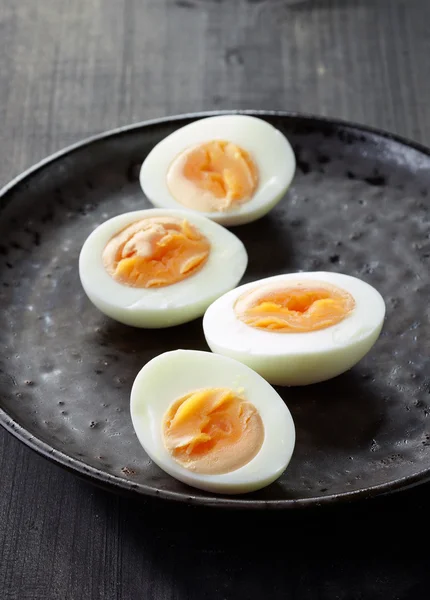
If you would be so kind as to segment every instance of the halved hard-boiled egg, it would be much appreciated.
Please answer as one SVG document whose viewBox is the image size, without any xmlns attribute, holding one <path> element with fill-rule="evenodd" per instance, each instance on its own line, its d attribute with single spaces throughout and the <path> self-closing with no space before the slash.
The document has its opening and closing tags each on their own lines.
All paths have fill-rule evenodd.
<svg viewBox="0 0 430 600">
<path fill-rule="evenodd" d="M 274 385 L 305 385 L 327 380 L 348 370 L 366 355 L 375 343 L 381 331 L 385 314 L 385 303 L 378 291 L 363 281 L 347 275 L 324 272 L 281 274 L 280 275 L 243 285 L 222 296 L 209 307 L 204 316 L 203 325 L 206 340 L 212 351 L 239 360 L 253 369 Z"/>
<path fill-rule="evenodd" d="M 247 253 L 241 241 L 233 234 L 221 226 L 201 216 L 181 211 L 150 209 L 121 214 L 103 223 L 92 232 L 83 245 L 79 259 L 79 272 L 82 285 L 89 298 L 97 308 L 110 317 L 122 323 L 138 327 L 155 328 L 166 327 L 187 322 L 202 315 L 211 302 L 236 285 L 244 274 L 247 264 Z"/>
<path fill-rule="evenodd" d="M 144 366 L 135 379 L 131 393 L 131 417 L 136 434 L 146 453 L 163 470 L 177 479 L 191 486 L 212 492 L 236 494 L 257 490 L 276 480 L 286 468 L 291 458 L 295 442 L 295 428 L 290 412 L 280 396 L 263 378 L 243 364 L 229 358 L 205 352 L 189 350 L 176 350 L 158 356 Z"/>
<path fill-rule="evenodd" d="M 295 157 L 290 144 L 282 133 L 264 120 L 246 115 L 222 115 L 199 120 L 179 129 L 158 143 L 146 158 L 141 168 L 140 181 L 144 193 L 155 206 L 163 208 L 185 208 L 196 212 L 224 225 L 238 225 L 256 220 L 271 210 L 284 196 L 293 178 L 295 170 Z"/>
</svg>

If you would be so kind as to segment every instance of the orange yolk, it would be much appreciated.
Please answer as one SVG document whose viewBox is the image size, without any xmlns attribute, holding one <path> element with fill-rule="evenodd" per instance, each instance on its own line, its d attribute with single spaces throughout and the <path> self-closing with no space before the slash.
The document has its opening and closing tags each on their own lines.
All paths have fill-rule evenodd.
<svg viewBox="0 0 430 600">
<path fill-rule="evenodd" d="M 210 244 L 206 237 L 201 234 L 197 228 L 191 225 L 185 220 L 168 217 L 154 217 L 140 220 L 130 225 L 111 238 L 104 250 L 102 258 L 105 269 L 117 282 L 129 286 L 141 288 L 148 288 L 166 286 L 180 281 L 196 273 L 207 261 L 210 251 Z"/>
<path fill-rule="evenodd" d="M 167 449 L 175 460 L 186 468 L 202 474 L 219 474 L 233 471 L 248 463 L 258 452 L 264 440 L 264 427 L 260 416 L 255 407 L 233 390 L 225 388 L 208 388 L 194 391 L 175 401 L 166 412 L 163 423 L 164 442 Z"/>
<path fill-rule="evenodd" d="M 276 284 L 270 284 L 244 294 L 236 301 L 234 309 L 237 317 L 249 326 L 265 330 L 282 333 L 297 333 L 317 331 L 337 324 L 350 314 L 355 305 L 354 299 L 347 291 L 327 283 L 318 281 L 298 281 L 282 285 Z"/>
<path fill-rule="evenodd" d="M 258 170 L 251 156 L 244 150 L 231 142 L 214 140 L 186 150 L 179 155 L 172 163 L 167 174 L 167 183 L 171 193 L 177 201 L 189 208 L 205 212 L 223 211 L 234 208 L 250 199 L 256 190 L 258 182 Z"/>
</svg>

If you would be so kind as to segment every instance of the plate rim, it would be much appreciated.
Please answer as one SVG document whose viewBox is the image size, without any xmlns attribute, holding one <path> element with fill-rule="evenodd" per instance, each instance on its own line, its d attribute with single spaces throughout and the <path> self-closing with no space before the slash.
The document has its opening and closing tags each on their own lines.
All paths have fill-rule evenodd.
<svg viewBox="0 0 430 600">
<path fill-rule="evenodd" d="M 113 491 L 122 491 L 146 497 L 155 497 L 176 502 L 220 508 L 256 510 L 254 509 L 287 510 L 302 508 L 313 508 L 336 504 L 343 504 L 361 499 L 366 499 L 407 489 L 428 482 L 430 478 L 430 466 L 410 475 L 379 484 L 362 488 L 358 490 L 306 498 L 271 500 L 247 498 L 243 496 L 206 496 L 194 495 L 191 487 L 189 493 L 156 489 L 144 483 L 139 484 L 89 465 L 55 448 L 32 434 L 12 417 L 0 405 L 0 425 L 22 443 L 43 457 L 77 475 L 89 480 L 94 484 L 104 485 Z M 107 130 L 82 139 L 55 152 L 31 166 L 13 178 L 0 189 L 0 204 L 10 191 L 33 174 L 65 156 L 94 143 L 148 127 L 180 121 L 230 114 L 241 114 L 259 117 L 283 117 L 331 125 L 373 135 L 404 145 L 430 157 L 430 147 L 385 130 L 347 120 L 294 111 L 238 109 L 194 112 L 154 118 Z"/>
</svg>

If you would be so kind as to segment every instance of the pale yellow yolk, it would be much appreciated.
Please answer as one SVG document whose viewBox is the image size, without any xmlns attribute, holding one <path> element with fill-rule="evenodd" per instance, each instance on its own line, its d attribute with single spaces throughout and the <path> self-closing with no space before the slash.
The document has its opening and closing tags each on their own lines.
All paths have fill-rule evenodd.
<svg viewBox="0 0 430 600">
<path fill-rule="evenodd" d="M 350 314 L 356 305 L 354 299 L 347 291 L 327 283 L 318 281 L 298 281 L 285 284 L 270 284 L 244 294 L 236 302 L 234 308 L 237 317 L 249 326 L 265 330 L 282 333 L 296 333 L 317 331 L 337 324 Z"/>
<path fill-rule="evenodd" d="M 170 217 L 153 217 L 140 220 L 131 224 L 114 236 L 105 247 L 102 258 L 105 269 L 119 283 L 133 287 L 144 288 L 160 287 L 170 285 L 180 281 L 196 273 L 207 261 L 210 251 L 210 244 L 206 237 L 201 234 L 197 228 L 191 225 L 187 221 Z"/>
<path fill-rule="evenodd" d="M 176 157 L 172 163 L 167 174 L 167 183 L 171 193 L 177 201 L 191 209 L 205 212 L 224 211 L 236 207 L 252 198 L 258 184 L 258 170 L 251 156 L 244 150 L 231 142 L 214 140 L 186 150 Z"/>
<path fill-rule="evenodd" d="M 175 460 L 183 466 L 195 472 L 203 474 L 219 474 L 233 471 L 247 464 L 260 450 L 264 437 L 264 427 L 260 416 L 255 407 L 244 399 L 241 395 L 228 388 L 208 388 L 194 391 L 175 401 L 169 408 L 164 417 L 163 426 L 164 443 L 167 449 Z"/>
</svg>

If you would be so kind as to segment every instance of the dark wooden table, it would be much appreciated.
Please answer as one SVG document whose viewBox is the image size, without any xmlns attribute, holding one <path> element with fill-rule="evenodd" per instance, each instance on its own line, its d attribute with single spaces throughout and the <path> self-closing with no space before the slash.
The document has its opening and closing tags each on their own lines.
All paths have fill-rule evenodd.
<svg viewBox="0 0 430 600">
<path fill-rule="evenodd" d="M 69 0 L 2 0 L 0 7 L 0 108 L 1 114 L 0 185 L 53 151 L 96 132 L 146 118 L 205 109 L 248 108 L 282 109 L 336 116 L 381 127 L 430 144 L 430 2 L 423 0 L 308 0 L 289 6 L 285 0 Z M 0 600 L 222 599 L 261 598 L 309 600 L 429 598 L 428 553 L 420 550 L 428 545 L 429 485 L 391 497 L 344 508 L 285 514 L 224 513 L 118 497 L 90 486 L 32 453 L 5 432 L 0 430 Z"/>
</svg>

